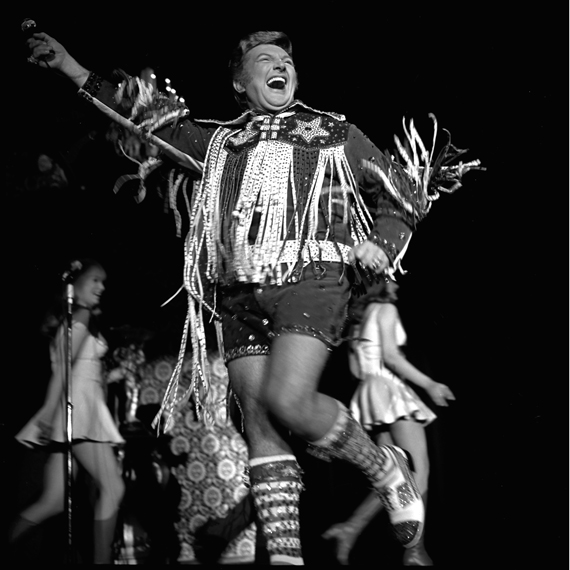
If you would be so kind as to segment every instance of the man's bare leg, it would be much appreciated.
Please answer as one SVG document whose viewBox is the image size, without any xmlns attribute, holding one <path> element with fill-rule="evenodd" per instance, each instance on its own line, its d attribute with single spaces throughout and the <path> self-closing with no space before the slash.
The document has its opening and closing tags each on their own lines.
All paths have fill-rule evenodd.
<svg viewBox="0 0 570 570">
<path fill-rule="evenodd" d="M 248 444 L 249 456 L 249 476 L 257 517 L 257 522 L 261 527 L 267 546 L 270 563 L 276 565 L 288 564 L 295 565 L 303 565 L 300 537 L 299 512 L 300 493 L 302 489 L 301 470 L 287 441 L 288 433 L 286 429 L 269 416 L 264 395 L 264 385 L 267 379 L 269 356 L 248 356 L 231 361 L 228 366 L 231 385 L 238 398 L 245 429 L 245 438 Z"/>
</svg>

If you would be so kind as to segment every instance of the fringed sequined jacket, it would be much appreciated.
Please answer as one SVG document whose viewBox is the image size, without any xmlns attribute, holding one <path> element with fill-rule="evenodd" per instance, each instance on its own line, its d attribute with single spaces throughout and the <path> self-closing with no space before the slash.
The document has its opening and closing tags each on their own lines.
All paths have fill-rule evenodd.
<svg viewBox="0 0 570 570">
<path fill-rule="evenodd" d="M 386 252 L 393 268 L 397 268 L 415 223 L 413 211 L 406 208 L 405 197 L 389 194 L 381 177 L 369 165 L 383 165 L 385 157 L 365 135 L 341 115 L 315 110 L 296 100 L 289 108 L 274 116 L 248 111 L 235 120 L 226 122 L 189 120 L 187 116 L 172 116 L 161 122 L 155 119 L 152 131 L 164 144 L 162 150 L 179 164 L 185 164 L 200 177 L 200 184 L 194 184 L 188 200 L 189 230 L 187 238 L 188 255 L 196 262 L 199 256 L 207 256 L 200 276 L 210 282 L 229 283 L 235 281 L 265 284 L 295 280 L 303 266 L 321 261 L 347 262 L 347 254 L 354 245 L 370 237 Z M 105 81 L 92 81 L 84 90 L 110 109 L 120 110 L 116 87 Z M 174 181 L 172 185 L 182 190 L 183 185 Z"/>
</svg>

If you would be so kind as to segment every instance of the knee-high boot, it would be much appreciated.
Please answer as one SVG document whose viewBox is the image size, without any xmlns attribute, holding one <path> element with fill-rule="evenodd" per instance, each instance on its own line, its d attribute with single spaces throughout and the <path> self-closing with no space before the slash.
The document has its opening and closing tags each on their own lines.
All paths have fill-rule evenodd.
<svg viewBox="0 0 570 570">
<path fill-rule="evenodd" d="M 275 565 L 303 565 L 300 537 L 299 510 L 300 495 L 302 488 L 301 469 L 293 455 L 281 455 L 254 459 L 250 461 L 249 474 L 251 489 L 257 515 L 257 521 L 261 525 L 269 556 L 269 563 Z"/>
<path fill-rule="evenodd" d="M 94 521 L 93 544 L 93 564 L 113 564 L 113 545 L 118 514 L 117 512 L 107 519 Z"/>
<path fill-rule="evenodd" d="M 358 468 L 366 475 L 382 502 L 388 514 L 397 539 L 405 548 L 411 548 L 419 541 L 423 530 L 424 506 L 415 481 L 410 471 L 406 454 L 402 449 L 390 445 L 377 446 L 353 417 L 348 409 L 338 401 L 339 413 L 335 422 L 327 434 L 320 439 L 309 443 L 319 453 L 329 457 L 345 460 Z"/>
<path fill-rule="evenodd" d="M 424 545 L 425 527 L 418 542 L 415 546 L 405 550 L 403 556 L 403 566 L 433 566 L 433 562 L 426 550 Z M 422 496 L 425 509 L 427 506 L 427 491 Z"/>
</svg>

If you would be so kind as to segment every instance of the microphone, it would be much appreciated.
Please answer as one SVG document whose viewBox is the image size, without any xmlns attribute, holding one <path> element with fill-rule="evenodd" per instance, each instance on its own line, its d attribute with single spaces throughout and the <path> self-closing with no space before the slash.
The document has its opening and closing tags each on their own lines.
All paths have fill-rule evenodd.
<svg viewBox="0 0 570 570">
<path fill-rule="evenodd" d="M 26 40 L 32 37 L 34 33 L 38 33 L 37 26 L 36 22 L 33 19 L 27 18 L 23 20 L 21 26 L 21 30 L 24 35 Z M 39 57 L 39 60 L 47 63 L 55 58 L 55 53 L 50 53 Z"/>
<path fill-rule="evenodd" d="M 73 275 L 72 270 L 67 269 L 62 275 L 61 278 L 63 283 L 65 287 L 65 295 L 66 301 L 70 311 L 73 303 L 74 298 L 74 294 Z"/>
<path fill-rule="evenodd" d="M 72 305 L 74 300 L 74 287 L 72 283 L 70 282 L 69 281 L 66 285 L 66 298 L 68 305 Z"/>
</svg>

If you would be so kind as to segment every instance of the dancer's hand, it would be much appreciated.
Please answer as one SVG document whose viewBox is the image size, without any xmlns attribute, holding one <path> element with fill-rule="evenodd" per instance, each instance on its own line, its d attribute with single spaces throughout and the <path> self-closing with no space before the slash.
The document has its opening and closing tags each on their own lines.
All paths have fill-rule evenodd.
<svg viewBox="0 0 570 570">
<path fill-rule="evenodd" d="M 439 406 L 448 406 L 447 400 L 455 400 L 455 396 L 447 385 L 437 382 L 433 382 L 424 388 L 432 400 Z"/>
<path fill-rule="evenodd" d="M 352 523 L 348 522 L 336 524 L 329 528 L 322 536 L 325 540 L 336 539 L 336 546 L 335 553 L 338 560 L 341 565 L 349 565 L 349 555 L 360 533 L 360 528 Z"/>
</svg>

